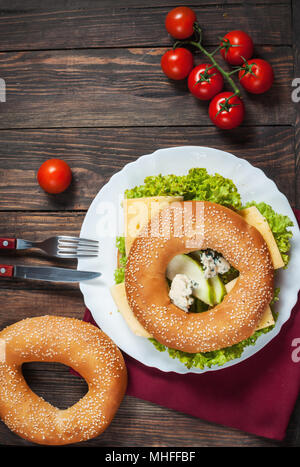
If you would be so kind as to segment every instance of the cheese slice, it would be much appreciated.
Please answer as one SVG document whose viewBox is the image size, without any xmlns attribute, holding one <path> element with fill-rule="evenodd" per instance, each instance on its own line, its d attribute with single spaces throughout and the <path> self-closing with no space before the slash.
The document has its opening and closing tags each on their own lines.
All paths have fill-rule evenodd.
<svg viewBox="0 0 300 467">
<path fill-rule="evenodd" d="M 260 322 L 256 328 L 255 330 L 257 330 L 262 329 L 271 325 L 275 324 L 275 323 L 271 309 L 269 305 L 268 304 L 263 314 Z M 228 294 L 231 290 L 232 290 L 235 285 L 238 278 L 236 278 L 225 285 L 225 287 Z"/>
<path fill-rule="evenodd" d="M 126 322 L 128 326 L 135 335 L 143 337 L 148 338 L 152 337 L 140 323 L 135 316 L 130 307 L 127 300 L 126 292 L 125 287 L 125 282 L 119 284 L 113 285 L 110 289 L 111 294 L 119 311 L 122 315 Z"/>
<path fill-rule="evenodd" d="M 239 211 L 239 213 L 246 221 L 248 223 L 256 228 L 260 232 L 267 244 L 270 252 L 274 268 L 275 269 L 284 267 L 284 263 L 281 254 L 279 250 L 275 239 L 267 221 L 264 217 L 255 206 L 252 206 L 243 210 Z"/>
<path fill-rule="evenodd" d="M 133 242 L 144 227 L 148 224 L 149 220 L 162 209 L 168 206 L 170 203 L 183 200 L 183 196 L 159 196 L 155 197 L 149 197 L 128 199 L 124 199 L 123 202 L 125 226 L 125 246 L 126 256 L 128 254 Z"/>
</svg>

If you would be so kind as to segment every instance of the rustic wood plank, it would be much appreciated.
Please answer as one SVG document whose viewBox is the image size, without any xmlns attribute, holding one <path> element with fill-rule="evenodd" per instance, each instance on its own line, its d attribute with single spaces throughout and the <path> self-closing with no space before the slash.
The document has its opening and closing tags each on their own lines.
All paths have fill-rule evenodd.
<svg viewBox="0 0 300 467">
<path fill-rule="evenodd" d="M 0 128 L 98 127 L 119 126 L 196 125 L 212 125 L 207 112 L 208 104 L 200 101 L 190 94 L 185 80 L 178 82 L 171 81 L 161 72 L 160 59 L 166 49 L 158 48 L 136 49 L 118 49 L 58 51 L 12 52 L 0 54 L 1 77 L 6 81 L 6 103 L 1 103 Z M 257 47 L 257 55 L 271 61 L 275 72 L 275 81 L 269 92 L 263 95 L 253 95 L 242 91 L 246 107 L 246 116 L 243 125 L 275 125 L 292 124 L 294 120 L 294 108 L 290 104 L 290 84 L 292 79 L 293 65 L 292 49 L 288 47 L 267 47 Z M 204 58 L 197 57 L 196 64 Z"/>
<path fill-rule="evenodd" d="M 209 146 L 229 151 L 241 158 L 246 158 L 249 162 L 265 171 L 266 175 L 274 180 L 280 189 L 294 206 L 295 202 L 295 167 L 293 151 L 293 127 L 262 127 L 240 128 L 228 133 L 205 127 L 166 127 L 156 128 L 142 128 L 66 129 L 0 131 L 0 210 L 34 210 L 38 211 L 79 210 L 87 209 L 100 188 L 118 171 L 127 163 L 133 161 L 141 155 L 150 153 L 159 148 L 187 145 Z M 60 195 L 48 195 L 41 190 L 36 181 L 36 173 L 41 163 L 50 157 L 61 157 L 69 163 L 73 171 L 73 183 L 69 190 Z M 13 235 L 17 214 L 4 214 L 2 229 L 9 235 Z M 44 214 L 38 228 L 44 223 L 48 225 L 48 215 Z M 61 227 L 61 217 L 58 221 L 59 230 Z M 32 223 L 29 217 L 25 222 Z M 17 232 L 22 233 L 21 227 Z M 53 231 L 53 224 L 49 231 Z"/>
<path fill-rule="evenodd" d="M 0 327 L 1 329 L 15 322 L 25 318 L 45 315 L 49 314 L 57 316 L 66 316 L 81 319 L 83 318 L 85 308 L 81 292 L 78 288 L 70 290 L 47 289 L 45 290 L 27 290 L 17 289 L 12 292 L 9 288 L 1 288 L 1 296 L 3 301 L 0 312 Z"/>
<path fill-rule="evenodd" d="M 297 437 L 294 423 L 290 424 L 288 435 L 284 443 L 258 437 L 229 428 L 211 423 L 174 411 L 152 404 L 147 403 L 136 398 L 131 398 L 127 395 L 124 401 L 120 408 L 116 419 L 114 419 L 108 431 L 103 434 L 102 440 L 98 439 L 87 442 L 90 445 L 100 445 L 101 441 L 107 446 L 153 446 L 162 447 L 166 446 L 189 447 L 214 446 L 218 447 L 227 446 L 256 446 L 267 447 L 285 445 L 297 445 Z M 128 424 L 128 420 L 134 420 L 134 425 Z"/>
<path fill-rule="evenodd" d="M 81 2 L 43 2 L 43 6 L 38 1 L 20 2 L 1 2 L 0 13 L 0 50 L 60 49 L 101 47 L 156 46 L 168 45 L 170 40 L 164 26 L 165 17 L 171 7 L 175 6 L 177 2 L 158 2 L 146 8 L 136 1 L 132 2 L 94 2 L 90 1 L 85 4 Z M 227 31 L 238 28 L 248 31 L 256 44 L 291 44 L 291 11 L 289 3 L 273 2 L 266 5 L 255 2 L 200 2 L 194 1 L 192 5 L 203 27 L 205 36 L 205 42 L 210 45 L 218 43 L 218 37 L 224 35 Z"/>
<path fill-rule="evenodd" d="M 125 396 L 123 401 L 116 415 L 111 424 L 105 432 L 97 438 L 71 446 L 92 447 L 111 447 L 115 448 L 126 447 L 154 447 L 159 448 L 171 446 L 180 448 L 185 447 L 203 447 L 208 446 L 213 447 L 232 446 L 279 447 L 282 443 L 257 437 L 228 428 L 212 424 L 129 396 Z M 85 383 L 81 381 L 75 381 L 76 377 L 67 374 L 67 370 L 63 371 L 53 364 L 53 371 L 57 372 L 52 376 L 49 370 L 43 372 L 37 368 L 44 365 L 30 364 L 26 376 L 32 388 L 51 402 L 59 404 L 73 402 L 85 393 Z M 34 444 L 22 439 L 10 431 L 4 424 L 0 421 L 0 437 L 2 446 L 34 446 Z"/>
<path fill-rule="evenodd" d="M 160 407 L 126 395 L 112 423 L 104 433 L 97 438 L 75 445 L 83 447 L 112 447 L 116 448 L 123 447 L 154 447 L 159 448 L 168 446 L 177 447 L 203 447 L 208 446 L 213 447 L 232 446 L 279 447 L 282 443 L 253 436 L 228 428 L 219 426 Z M 55 395 L 55 400 L 61 403 L 62 400 L 70 400 L 75 399 L 74 395 L 79 397 L 80 393 L 84 393 L 85 386 L 83 382 L 74 382 L 75 377 L 65 377 L 61 381 L 61 376 L 58 372 L 50 383 L 50 391 L 56 384 L 61 392 Z M 12 445 L 17 446 L 34 446 L 34 444 L 24 440 L 13 433 L 1 422 L 0 427 L 0 437 L 2 446 Z M 41 373 L 35 374 L 31 366 L 32 375 L 30 381 L 32 388 L 43 392 L 43 387 L 47 383 L 42 380 L 47 378 L 49 384 L 50 371 L 45 378 Z M 62 390 L 69 386 L 72 386 L 72 393 Z M 49 397 L 49 389 L 45 388 L 45 394 Z M 57 372 L 57 366 L 53 367 Z"/>
<path fill-rule="evenodd" d="M 101 8 L 109 8 L 112 10 L 114 8 L 138 8 L 143 9 L 151 7 L 167 7 L 173 8 L 176 6 L 182 6 L 182 0 L 151 0 L 151 6 L 146 3 L 141 3 L 140 0 L 114 0 L 113 7 L 111 0 L 43 0 L 42 4 L 39 0 L 26 0 L 26 3 L 22 0 L 1 0 L 1 10 L 3 14 L 17 15 L 21 13 L 48 11 L 64 11 L 80 9 L 90 9 L 101 6 Z M 184 4 L 192 8 L 198 5 L 205 6 L 212 5 L 221 8 L 227 5 L 241 5 L 244 3 L 251 4 L 262 4 L 266 5 L 275 4 L 281 4 L 290 5 L 290 0 L 194 0 Z"/>
<path fill-rule="evenodd" d="M 86 212 L 54 212 L 26 212 L 20 211 L 8 213 L 6 212 L 0 211 L 0 215 L 1 235 L 5 237 L 11 237 L 13 232 L 16 238 L 25 238 L 34 241 L 41 241 L 49 236 L 60 235 L 63 231 L 65 235 L 78 236 Z M 25 250 L 18 250 L 14 253 L 20 253 L 20 256 L 24 256 Z M 54 261 L 60 261 L 57 257 Z M 0 250 L 1 253 L 4 254 L 3 250 Z M 5 253 L 10 254 L 7 250 Z M 40 256 L 42 258 L 42 252 Z"/>
</svg>

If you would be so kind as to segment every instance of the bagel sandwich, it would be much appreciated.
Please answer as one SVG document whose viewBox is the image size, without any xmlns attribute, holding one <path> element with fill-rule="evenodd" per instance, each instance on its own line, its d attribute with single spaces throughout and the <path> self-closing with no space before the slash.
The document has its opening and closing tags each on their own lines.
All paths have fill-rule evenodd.
<svg viewBox="0 0 300 467">
<path fill-rule="evenodd" d="M 240 337 L 220 343 L 216 347 L 194 346 L 186 347 L 175 340 L 164 340 L 155 328 L 150 328 L 145 317 L 139 315 L 130 296 L 130 292 L 126 288 L 125 272 L 132 246 L 149 223 L 162 212 L 166 212 L 170 206 L 191 201 L 206 201 L 227 208 L 229 216 L 233 214 L 255 231 L 255 235 L 266 245 L 267 252 L 273 272 L 288 265 L 289 241 L 292 235 L 289 228 L 293 224 L 288 217 L 277 213 L 268 205 L 254 201 L 243 206 L 237 189 L 233 182 L 217 174 L 209 175 L 205 169 L 197 168 L 190 170 L 187 175 L 181 176 L 174 175 L 147 177 L 144 184 L 126 191 L 123 205 L 125 221 L 124 236 L 117 239 L 118 255 L 118 263 L 115 274 L 115 285 L 111 287 L 111 292 L 118 309 L 122 314 L 132 332 L 144 338 L 150 339 L 158 350 L 167 351 L 172 358 L 178 358 L 188 367 L 206 368 L 215 365 L 222 365 L 229 360 L 240 357 L 245 347 L 254 343 L 261 334 L 268 332 L 275 326 L 276 316 L 273 305 L 278 298 L 279 289 L 273 288 L 264 307 L 257 315 L 255 324 L 246 332 L 240 332 Z M 165 273 L 165 282 L 168 292 L 168 299 L 174 308 L 179 308 L 180 321 L 192 322 L 201 319 L 195 314 L 200 313 L 202 320 L 207 315 L 213 316 L 213 310 L 224 307 L 232 290 L 237 288 L 237 283 L 241 283 L 242 278 L 237 268 L 218 251 L 205 244 L 203 249 L 188 251 L 177 251 L 167 265 Z M 176 330 L 182 332 L 182 326 Z"/>
</svg>

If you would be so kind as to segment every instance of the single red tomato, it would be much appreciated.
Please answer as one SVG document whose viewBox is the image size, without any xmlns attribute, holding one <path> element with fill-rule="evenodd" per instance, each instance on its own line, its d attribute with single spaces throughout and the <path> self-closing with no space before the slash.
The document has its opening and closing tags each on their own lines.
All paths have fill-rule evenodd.
<svg viewBox="0 0 300 467">
<path fill-rule="evenodd" d="M 192 53 L 188 50 L 184 48 L 177 48 L 165 52 L 161 59 L 161 68 L 168 78 L 175 80 L 180 80 L 186 78 L 189 74 L 193 67 L 193 57 Z"/>
<path fill-rule="evenodd" d="M 213 123 L 218 127 L 222 129 L 232 129 L 238 126 L 242 123 L 244 116 L 244 105 L 241 99 L 237 96 L 233 96 L 233 92 L 223 92 L 215 96 L 210 103 L 209 108 L 209 116 Z"/>
<path fill-rule="evenodd" d="M 221 54 L 228 63 L 232 65 L 241 65 L 244 63 L 244 59 L 247 60 L 251 58 L 253 54 L 253 42 L 250 36 L 244 32 L 239 30 L 235 30 L 228 33 L 224 36 L 221 42 L 222 47 L 221 50 Z"/>
<path fill-rule="evenodd" d="M 168 33 L 173 37 L 177 39 L 184 39 L 190 37 L 194 31 L 193 26 L 196 21 L 196 14 L 191 8 L 182 6 L 184 7 L 177 7 L 173 9 L 167 14 L 165 22 L 165 26 Z"/>
<path fill-rule="evenodd" d="M 42 189 L 49 193 L 53 194 L 57 194 L 62 192 L 66 190 L 70 184 L 72 178 L 72 174 L 71 170 L 69 166 L 65 161 L 58 159 L 49 159 L 42 164 L 39 169 L 37 175 L 38 182 Z"/>
<path fill-rule="evenodd" d="M 211 67 L 211 64 L 203 63 L 193 68 L 189 75 L 188 80 L 188 87 L 191 93 L 196 97 L 202 100 L 209 100 L 222 90 L 224 82 L 221 74 L 216 67 Z"/>
<path fill-rule="evenodd" d="M 262 59 L 251 59 L 246 62 L 239 73 L 239 78 L 240 82 L 245 89 L 249 92 L 255 94 L 260 94 L 265 92 L 269 90 L 273 83 L 274 79 L 274 74 L 273 69 L 269 62 Z"/>
</svg>

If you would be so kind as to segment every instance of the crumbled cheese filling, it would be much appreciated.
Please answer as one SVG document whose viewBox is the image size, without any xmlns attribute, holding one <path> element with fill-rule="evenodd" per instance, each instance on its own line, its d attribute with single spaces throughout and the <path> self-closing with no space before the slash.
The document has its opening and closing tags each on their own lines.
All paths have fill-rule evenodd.
<svg viewBox="0 0 300 467">
<path fill-rule="evenodd" d="M 230 265 L 227 260 L 220 255 L 216 253 L 211 250 L 206 250 L 201 253 L 200 257 L 204 270 L 204 275 L 206 279 L 216 276 L 218 274 L 223 274 L 230 269 Z"/>
<path fill-rule="evenodd" d="M 173 303 L 187 313 L 189 311 L 189 307 L 193 304 L 194 300 L 192 296 L 193 289 L 197 284 L 192 280 L 184 274 L 176 274 L 173 279 L 171 285 L 169 292 L 169 296 Z"/>
</svg>

